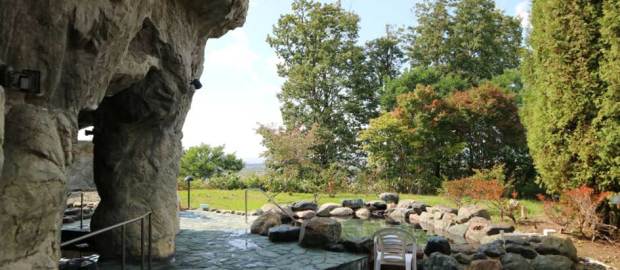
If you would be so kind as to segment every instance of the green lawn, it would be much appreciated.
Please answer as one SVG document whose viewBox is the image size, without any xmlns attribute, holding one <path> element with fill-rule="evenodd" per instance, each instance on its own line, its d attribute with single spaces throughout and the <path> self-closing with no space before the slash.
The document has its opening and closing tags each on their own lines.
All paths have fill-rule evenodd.
<svg viewBox="0 0 620 270">
<path fill-rule="evenodd" d="M 207 203 L 212 208 L 227 210 L 243 211 L 245 206 L 244 200 L 245 190 L 240 190 L 197 189 L 191 191 L 191 208 L 198 208 L 200 203 Z M 365 201 L 378 199 L 378 194 L 365 194 L 339 193 L 334 197 L 330 197 L 324 193 L 318 197 L 319 204 L 329 202 L 340 203 L 344 199 L 363 198 Z M 433 205 L 442 205 L 454 207 L 454 204 L 441 196 L 429 195 L 400 194 L 400 199 L 411 199 Z M 276 202 L 283 204 L 291 203 L 302 200 L 313 200 L 315 195 L 306 193 L 279 193 L 275 198 Z M 248 211 L 252 211 L 258 209 L 268 201 L 265 195 L 257 190 L 252 190 L 248 192 Z M 538 201 L 528 200 L 521 200 L 521 202 L 528 210 L 528 216 L 532 217 L 537 216 L 542 214 L 542 205 Z M 181 203 L 182 207 L 187 207 L 187 191 L 178 191 L 181 198 Z M 498 214 L 493 209 L 489 209 L 492 215 L 497 216 Z"/>
</svg>

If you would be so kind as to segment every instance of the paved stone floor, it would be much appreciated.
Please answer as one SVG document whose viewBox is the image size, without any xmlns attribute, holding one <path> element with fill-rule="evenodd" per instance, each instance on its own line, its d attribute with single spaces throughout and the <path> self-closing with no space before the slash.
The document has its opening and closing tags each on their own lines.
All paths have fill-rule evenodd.
<svg viewBox="0 0 620 270">
<path fill-rule="evenodd" d="M 177 269 L 181 270 L 198 269 L 260 269 L 277 270 L 292 269 L 296 270 L 309 269 L 359 269 L 359 265 L 366 261 L 366 256 L 347 253 L 339 253 L 320 250 L 303 249 L 295 243 L 272 243 L 265 237 L 247 233 L 254 217 L 249 217 L 248 224 L 245 223 L 245 217 L 231 214 L 218 214 L 213 212 L 195 211 L 186 211 L 181 213 L 181 231 L 176 240 L 177 247 L 175 260 L 170 265 L 158 265 L 153 269 Z M 101 264 L 99 269 L 119 269 L 118 265 Z M 134 266 L 127 269 L 140 269 Z"/>
</svg>

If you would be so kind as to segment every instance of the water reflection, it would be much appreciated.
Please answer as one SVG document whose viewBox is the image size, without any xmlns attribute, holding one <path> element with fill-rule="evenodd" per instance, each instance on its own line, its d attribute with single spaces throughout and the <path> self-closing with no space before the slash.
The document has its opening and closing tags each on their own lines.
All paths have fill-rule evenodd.
<svg viewBox="0 0 620 270">
<path fill-rule="evenodd" d="M 426 244 L 428 236 L 426 232 L 420 229 L 415 229 L 411 224 L 405 224 L 395 225 L 386 223 L 384 219 L 370 219 L 366 220 L 358 219 L 336 219 L 342 224 L 342 238 L 349 240 L 359 239 L 365 237 L 372 238 L 375 232 L 383 228 L 399 228 L 410 232 L 415 238 L 418 245 Z"/>
</svg>

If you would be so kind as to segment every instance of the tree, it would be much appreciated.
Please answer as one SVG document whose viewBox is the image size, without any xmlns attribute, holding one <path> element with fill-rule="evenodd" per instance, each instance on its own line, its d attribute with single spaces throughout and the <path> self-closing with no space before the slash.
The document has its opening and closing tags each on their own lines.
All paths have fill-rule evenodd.
<svg viewBox="0 0 620 270">
<path fill-rule="evenodd" d="M 620 190 L 620 159 L 618 155 L 620 147 L 620 111 L 619 107 L 620 101 L 618 72 L 620 68 L 618 48 L 619 29 L 618 16 L 619 4 L 615 1 L 601 1 L 549 0 L 551 1 L 533 1 L 532 18 L 533 29 L 529 42 L 532 49 L 527 56 L 523 69 L 525 85 L 522 115 L 527 131 L 528 144 L 541 181 L 549 192 L 558 193 L 565 189 L 587 185 L 603 190 Z"/>
<path fill-rule="evenodd" d="M 209 178 L 213 176 L 218 176 L 230 172 L 237 172 L 244 168 L 244 162 L 233 153 L 226 154 L 224 151 L 224 146 L 217 146 L 213 147 L 205 144 L 200 145 L 191 147 L 185 151 L 180 163 L 180 173 L 183 175 L 198 177 L 205 179 Z"/>
<path fill-rule="evenodd" d="M 505 164 L 507 177 L 514 179 L 521 188 L 529 183 L 533 176 L 533 169 L 527 149 L 524 131 L 518 116 L 518 110 L 514 94 L 507 93 L 490 83 L 464 91 L 457 91 L 443 98 L 432 87 L 418 85 L 415 91 L 399 95 L 394 109 L 371 121 L 368 129 L 361 133 L 360 138 L 369 157 L 369 163 L 380 172 L 382 177 L 403 191 L 434 192 L 443 179 L 452 179 L 466 177 L 480 169 L 490 169 L 499 164 Z"/>
<path fill-rule="evenodd" d="M 399 75 L 401 67 L 405 59 L 405 54 L 400 45 L 399 33 L 391 30 L 389 26 L 386 26 L 386 35 L 370 41 L 366 43 L 366 47 L 365 52 L 367 56 L 368 65 L 371 69 L 374 76 L 371 81 L 376 81 L 379 87 L 383 87 L 387 80 L 393 79 Z"/>
<path fill-rule="evenodd" d="M 383 111 L 391 111 L 396 105 L 398 96 L 402 94 L 410 92 L 419 85 L 428 86 L 433 86 L 434 91 L 436 91 L 438 95 L 445 96 L 456 90 L 462 90 L 471 87 L 471 83 L 457 75 L 451 74 L 442 74 L 438 69 L 431 67 L 417 67 L 405 71 L 402 75 L 387 82 L 385 88 L 381 93 L 380 102 L 381 100 L 381 107 Z"/>
<path fill-rule="evenodd" d="M 282 15 L 273 29 L 273 34 L 267 37 L 267 41 L 282 61 L 278 66 L 278 74 L 286 80 L 278 97 L 282 104 L 281 111 L 285 126 L 289 130 L 301 127 L 308 128 L 318 123 L 319 144 L 312 147 L 315 153 L 312 158 L 314 163 L 326 169 L 330 164 L 339 161 L 355 163 L 359 155 L 355 138 L 358 130 L 367 123 L 369 118 L 375 116 L 377 103 L 374 89 L 369 82 L 369 69 L 366 65 L 364 49 L 357 45 L 359 16 L 342 9 L 338 4 L 323 4 L 308 0 L 295 0 L 292 5 L 292 13 Z"/>
<path fill-rule="evenodd" d="M 458 74 L 475 85 L 482 80 L 491 78 L 496 75 L 502 74 L 505 69 L 515 68 L 519 66 L 519 57 L 521 46 L 521 29 L 518 19 L 504 14 L 495 7 L 494 1 L 490 0 L 428 0 L 415 6 L 419 25 L 411 28 L 409 36 L 410 43 L 408 54 L 413 67 L 420 66 L 426 67 L 431 66 L 436 68 L 443 74 Z"/>
</svg>

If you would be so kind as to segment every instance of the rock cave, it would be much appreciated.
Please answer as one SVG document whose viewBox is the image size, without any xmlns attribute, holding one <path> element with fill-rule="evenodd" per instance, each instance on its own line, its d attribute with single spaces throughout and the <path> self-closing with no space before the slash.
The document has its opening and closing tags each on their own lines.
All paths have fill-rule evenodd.
<svg viewBox="0 0 620 270">
<path fill-rule="evenodd" d="M 0 269 L 57 269 L 60 256 L 60 229 L 65 202 L 65 188 L 68 167 L 73 163 L 78 130 L 87 126 L 94 126 L 94 180 L 102 201 L 93 216 L 91 228 L 95 230 L 129 219 L 149 211 L 153 212 L 153 257 L 164 261 L 175 254 L 175 234 L 178 230 L 176 183 L 181 146 L 182 128 L 195 88 L 191 82 L 201 76 L 207 39 L 220 37 L 230 30 L 244 24 L 248 6 L 248 0 L 170 1 L 130 0 L 72 1 L 2 0 L 0 4 L 0 65 L 17 70 L 32 70 L 40 73 L 40 84 L 37 91 L 23 91 L 17 87 L 0 87 L 0 146 Z M 102 235 L 97 247 L 99 253 L 115 256 L 120 252 L 120 232 L 111 231 Z M 139 251 L 139 223 L 127 227 L 127 248 L 129 256 L 136 256 Z"/>
</svg>

